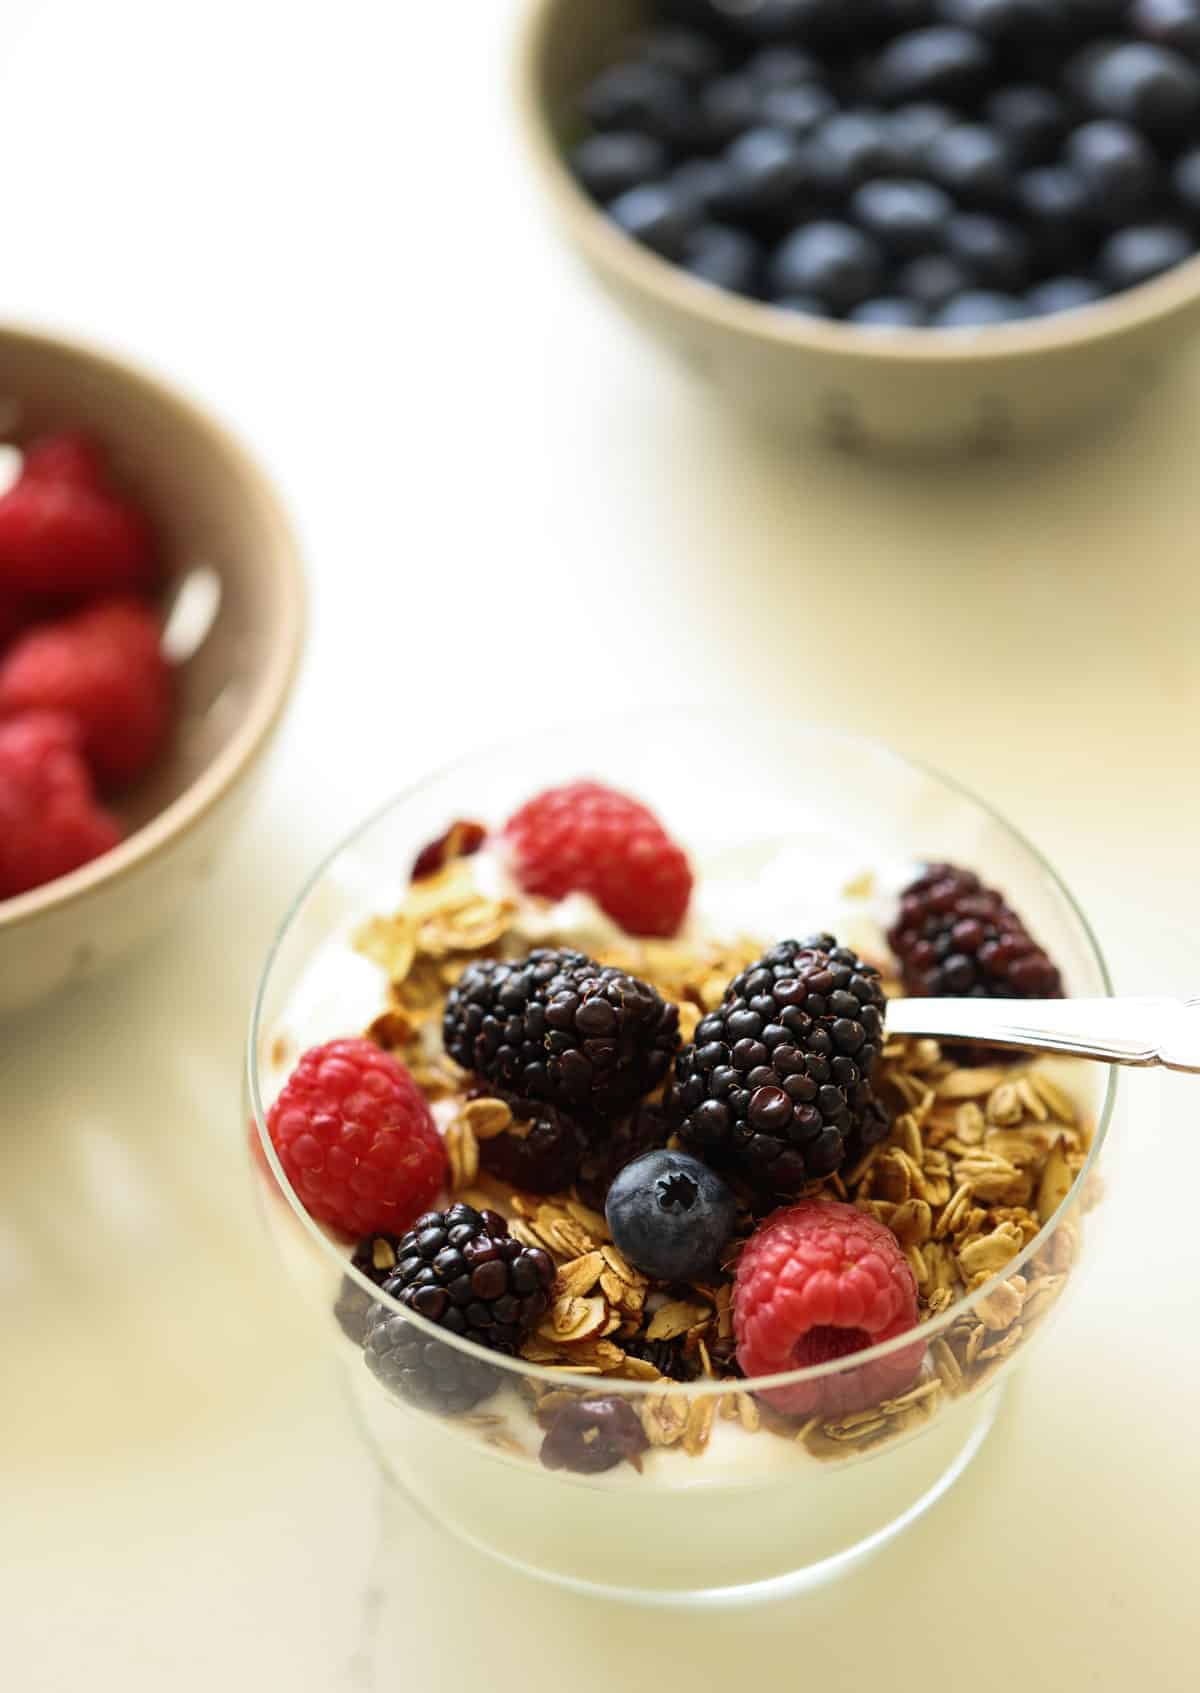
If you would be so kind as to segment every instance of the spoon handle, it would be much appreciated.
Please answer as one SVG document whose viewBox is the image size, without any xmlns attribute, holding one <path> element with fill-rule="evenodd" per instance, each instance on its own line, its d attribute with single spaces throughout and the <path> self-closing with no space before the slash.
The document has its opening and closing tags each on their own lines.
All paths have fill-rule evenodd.
<svg viewBox="0 0 1200 1693">
<path fill-rule="evenodd" d="M 887 1036 L 921 1036 L 1051 1052 L 1133 1066 L 1161 1065 L 1173 1070 L 1200 1073 L 1200 999 L 1143 998 L 1020 1000 L 960 998 L 899 998 L 888 1002 L 885 1027 Z"/>
</svg>

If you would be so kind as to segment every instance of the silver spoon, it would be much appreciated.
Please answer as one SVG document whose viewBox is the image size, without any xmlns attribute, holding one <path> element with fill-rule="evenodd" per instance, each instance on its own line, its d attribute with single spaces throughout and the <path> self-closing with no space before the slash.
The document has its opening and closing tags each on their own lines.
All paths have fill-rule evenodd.
<svg viewBox="0 0 1200 1693">
<path fill-rule="evenodd" d="M 1034 1050 L 1136 1066 L 1160 1065 L 1175 1071 L 1200 1073 L 1200 999 L 1143 998 L 1019 1000 L 929 997 L 889 999 L 885 1017 L 886 1035 L 973 1041 L 991 1046 Z"/>
</svg>

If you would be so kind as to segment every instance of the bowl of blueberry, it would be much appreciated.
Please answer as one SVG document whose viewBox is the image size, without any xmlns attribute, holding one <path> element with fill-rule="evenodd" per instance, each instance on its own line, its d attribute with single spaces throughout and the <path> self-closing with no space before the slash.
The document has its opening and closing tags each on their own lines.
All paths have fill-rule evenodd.
<svg viewBox="0 0 1200 1693">
<path fill-rule="evenodd" d="M 843 446 L 954 449 L 1032 445 L 1118 411 L 1155 378 L 1200 308 L 1200 0 L 613 0 L 532 0 L 521 48 L 521 102 L 536 164 L 560 221 L 590 267 L 629 312 L 712 380 L 723 395 L 780 430 L 820 435 Z"/>
</svg>

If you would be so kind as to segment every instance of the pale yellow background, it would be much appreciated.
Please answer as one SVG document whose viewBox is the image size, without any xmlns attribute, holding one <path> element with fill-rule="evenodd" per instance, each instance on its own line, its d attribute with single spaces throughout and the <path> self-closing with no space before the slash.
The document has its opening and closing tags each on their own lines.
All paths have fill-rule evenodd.
<svg viewBox="0 0 1200 1693">
<path fill-rule="evenodd" d="M 717 1686 L 1112 1693 L 1195 1686 L 1200 1139 L 1200 1084 L 1133 1077 L 1126 1090 L 1100 1257 L 974 1472 L 919 1528 L 840 1588 L 764 1611 L 682 1620 L 568 1599 L 483 1564 L 393 1508 L 390 1563 L 378 1559 L 379 1490 L 255 1228 L 239 1167 L 238 1054 L 257 965 L 288 896 L 316 858 L 363 810 L 447 756 L 560 708 L 721 696 L 888 738 L 987 794 L 1046 850 L 1091 911 L 1125 991 L 1200 989 L 1196 918 L 1200 367 L 1182 348 L 1178 382 L 1107 442 L 1052 464 L 907 471 L 782 451 L 743 432 L 612 318 L 544 229 L 507 126 L 504 47 L 512 3 L 408 4 L 42 4 L 9 24 L 0 71 L 0 134 L 7 143 L 2 310 L 123 342 L 218 404 L 264 455 L 296 507 L 314 566 L 312 652 L 278 760 L 238 847 L 188 919 L 121 975 L 0 1030 L 0 1561 L 0 1680 L 15 1693 L 239 1693 L 487 1686 L 495 1693 Z"/>
</svg>

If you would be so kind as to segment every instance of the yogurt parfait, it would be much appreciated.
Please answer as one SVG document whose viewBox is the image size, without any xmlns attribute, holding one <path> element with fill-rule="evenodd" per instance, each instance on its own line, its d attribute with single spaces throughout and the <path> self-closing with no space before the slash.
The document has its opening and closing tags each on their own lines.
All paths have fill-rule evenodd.
<svg viewBox="0 0 1200 1693">
<path fill-rule="evenodd" d="M 1109 1102 L 1092 1067 L 888 1036 L 887 1003 L 897 993 L 1032 997 L 1104 990 L 1099 963 L 1068 899 L 1002 824 L 934 779 L 866 746 L 796 730 L 796 754 L 842 770 L 817 806 L 741 814 L 736 838 L 700 803 L 694 820 L 650 809 L 651 785 L 578 776 L 502 799 L 504 762 L 463 768 L 374 821 L 319 875 L 293 916 L 265 981 L 250 1063 L 255 1145 L 276 1241 L 344 1362 L 355 1406 L 385 1467 L 432 1516 L 473 1543 L 535 1573 L 592 1590 L 654 1598 L 773 1591 L 824 1576 L 910 1521 L 962 1470 L 989 1430 L 1009 1367 L 1057 1306 L 1078 1259 Z M 1026 878 L 1000 890 L 993 830 Z M 890 829 L 871 807 L 895 805 L 897 783 L 909 792 Z M 986 850 L 964 863 L 965 837 Z"/>
</svg>

